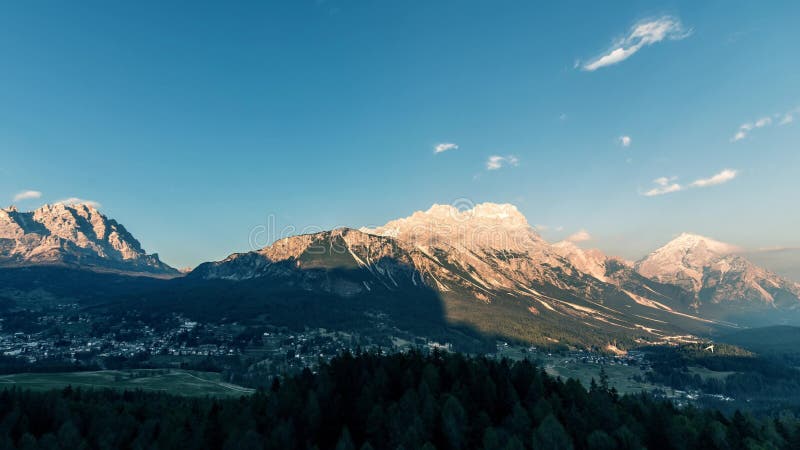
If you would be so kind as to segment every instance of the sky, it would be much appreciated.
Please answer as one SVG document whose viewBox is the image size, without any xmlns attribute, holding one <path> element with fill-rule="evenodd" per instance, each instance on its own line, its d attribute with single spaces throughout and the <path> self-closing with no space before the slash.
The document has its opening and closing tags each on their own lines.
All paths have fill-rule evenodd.
<svg viewBox="0 0 800 450">
<path fill-rule="evenodd" d="M 57 201 L 91 201 L 128 228 L 149 252 L 156 252 L 169 264 L 182 268 L 252 248 L 253 232 L 265 226 L 326 229 L 339 226 L 374 226 L 438 204 L 494 202 L 515 204 L 548 241 L 572 237 L 582 245 L 636 260 L 686 230 L 732 243 L 784 266 L 800 266 L 800 120 L 800 2 L 605 2 L 298 0 L 282 2 L 5 2 L 0 5 L 0 200 L 26 210 Z"/>
</svg>

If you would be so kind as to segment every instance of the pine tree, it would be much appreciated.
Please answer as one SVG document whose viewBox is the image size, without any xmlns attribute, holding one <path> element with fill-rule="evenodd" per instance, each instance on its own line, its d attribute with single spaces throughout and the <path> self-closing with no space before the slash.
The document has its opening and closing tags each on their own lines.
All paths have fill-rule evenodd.
<svg viewBox="0 0 800 450">
<path fill-rule="evenodd" d="M 609 378 L 605 370 L 604 366 L 601 366 L 599 375 L 600 381 L 600 388 L 604 391 L 609 391 Z"/>
<path fill-rule="evenodd" d="M 345 426 L 343 429 L 337 444 L 336 446 L 336 450 L 355 450 L 355 446 L 350 435 L 349 429 Z"/>
<path fill-rule="evenodd" d="M 572 440 L 564 428 L 554 415 L 550 414 L 539 425 L 534 432 L 532 443 L 534 449 L 541 450 L 571 450 L 573 447 Z"/>
<path fill-rule="evenodd" d="M 449 395 L 442 409 L 442 430 L 450 449 L 458 449 L 462 448 L 465 442 L 465 436 L 467 424 L 466 414 L 461 404 L 456 397 Z"/>
</svg>

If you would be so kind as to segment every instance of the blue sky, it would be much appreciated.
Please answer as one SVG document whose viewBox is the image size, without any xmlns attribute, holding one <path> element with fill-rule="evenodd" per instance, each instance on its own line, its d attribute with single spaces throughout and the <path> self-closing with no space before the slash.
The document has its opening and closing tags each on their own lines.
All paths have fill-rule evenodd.
<svg viewBox="0 0 800 450">
<path fill-rule="evenodd" d="M 248 249 L 251 230 L 275 215 L 278 227 L 374 225 L 456 199 L 513 203 L 554 242 L 584 229 L 590 238 L 581 244 L 634 259 L 686 230 L 753 249 L 800 246 L 800 75 L 799 2 L 653 2 L 319 1 L 213 3 L 193 2 L 7 2 L 0 6 L 0 196 L 24 209 L 73 197 L 95 201 L 170 265 L 188 266 Z M 436 154 L 435 147 L 446 142 L 458 146 Z M 13 198 L 26 190 L 42 193 L 18 200 Z"/>
</svg>

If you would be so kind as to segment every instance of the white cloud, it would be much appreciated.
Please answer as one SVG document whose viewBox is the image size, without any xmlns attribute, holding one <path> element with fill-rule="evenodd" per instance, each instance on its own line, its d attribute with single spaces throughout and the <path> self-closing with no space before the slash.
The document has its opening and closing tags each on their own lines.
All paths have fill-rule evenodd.
<svg viewBox="0 0 800 450">
<path fill-rule="evenodd" d="M 505 166 L 511 166 L 513 167 L 518 165 L 519 161 L 517 157 L 513 155 L 503 156 L 496 155 L 492 155 L 487 159 L 486 166 L 487 170 L 496 170 L 501 168 Z"/>
<path fill-rule="evenodd" d="M 42 194 L 40 191 L 31 190 L 28 190 L 17 193 L 13 198 L 13 201 L 16 202 L 24 200 L 35 199 L 41 198 Z"/>
<path fill-rule="evenodd" d="M 746 138 L 753 131 L 760 128 L 770 127 L 777 122 L 778 126 L 788 125 L 794 121 L 794 114 L 800 112 L 800 108 L 795 108 L 795 109 L 782 113 L 776 113 L 771 116 L 764 116 L 754 121 L 742 123 L 730 141 L 733 142 L 739 141 Z"/>
<path fill-rule="evenodd" d="M 792 251 L 796 251 L 800 250 L 800 247 L 784 246 L 774 246 L 770 247 L 763 247 L 752 250 L 750 250 L 751 253 L 760 252 L 779 252 Z"/>
<path fill-rule="evenodd" d="M 672 183 L 668 181 L 662 184 L 657 180 L 663 180 L 666 178 L 662 177 L 653 181 L 660 186 L 658 186 L 647 191 L 643 195 L 650 197 L 662 195 L 680 191 L 684 188 L 680 184 L 676 183 Z"/>
<path fill-rule="evenodd" d="M 760 128 L 772 124 L 772 119 L 768 117 L 764 117 L 757 120 L 754 125 L 755 128 Z"/>
<path fill-rule="evenodd" d="M 498 169 L 502 167 L 502 162 L 504 158 L 500 156 L 490 156 L 487 162 L 487 170 L 494 170 Z"/>
<path fill-rule="evenodd" d="M 705 187 L 712 186 L 725 183 L 734 179 L 738 174 L 738 170 L 725 169 L 720 172 L 708 178 L 695 180 L 695 181 L 691 183 L 690 187 Z"/>
<path fill-rule="evenodd" d="M 666 40 L 679 40 L 687 37 L 691 34 L 691 30 L 684 27 L 678 18 L 669 16 L 640 22 L 633 26 L 627 36 L 616 40 L 608 51 L 582 66 L 584 71 L 592 71 L 624 61 L 644 47 Z"/>
<path fill-rule="evenodd" d="M 566 240 L 573 243 L 584 242 L 592 239 L 591 235 L 585 230 L 581 230 L 567 237 Z"/>
<path fill-rule="evenodd" d="M 434 151 L 436 154 L 451 150 L 455 150 L 459 148 L 458 144 L 452 143 L 439 143 L 434 147 Z"/>
<path fill-rule="evenodd" d="M 632 141 L 631 137 L 626 135 L 625 135 L 618 137 L 618 142 L 624 147 L 628 147 L 631 145 Z"/>
<path fill-rule="evenodd" d="M 666 186 L 672 181 L 678 178 L 674 176 L 672 177 L 660 177 L 653 180 L 653 182 L 659 185 L 660 186 Z"/>
<path fill-rule="evenodd" d="M 564 227 L 561 225 L 554 226 L 542 224 L 537 224 L 533 226 L 534 230 L 541 232 L 556 231 L 558 232 L 563 231 Z"/>
<path fill-rule="evenodd" d="M 96 208 L 98 208 L 102 205 L 96 201 L 83 199 L 75 197 L 71 197 L 54 202 L 54 204 L 75 205 L 81 204 L 89 206 Z"/>
<path fill-rule="evenodd" d="M 712 177 L 698 179 L 687 185 L 682 185 L 676 181 L 678 177 L 660 177 L 653 180 L 653 182 L 657 186 L 641 194 L 649 197 L 662 195 L 682 191 L 687 189 L 708 187 L 725 183 L 732 180 L 738 175 L 739 171 L 730 169 L 725 169 L 720 172 L 711 176 Z"/>
</svg>

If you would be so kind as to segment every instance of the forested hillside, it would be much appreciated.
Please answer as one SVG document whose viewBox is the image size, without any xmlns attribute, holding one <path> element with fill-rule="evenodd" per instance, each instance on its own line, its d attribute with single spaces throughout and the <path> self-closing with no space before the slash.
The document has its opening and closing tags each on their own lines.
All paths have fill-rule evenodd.
<svg viewBox="0 0 800 450">
<path fill-rule="evenodd" d="M 575 381 L 554 379 L 526 360 L 515 363 L 450 354 L 423 355 L 415 352 L 385 356 L 373 354 L 343 355 L 321 365 L 315 374 L 308 370 L 295 376 L 273 381 L 270 389 L 233 400 L 188 398 L 139 392 L 87 391 L 73 388 L 45 393 L 27 392 L 12 388 L 0 392 L 0 448 L 52 449 L 107 448 L 310 449 L 571 449 L 695 449 L 800 448 L 800 423 L 791 412 L 760 419 L 738 412 L 729 416 L 708 410 L 680 409 L 667 402 L 643 395 L 622 397 L 607 386 L 603 375 L 587 389 Z"/>
</svg>

